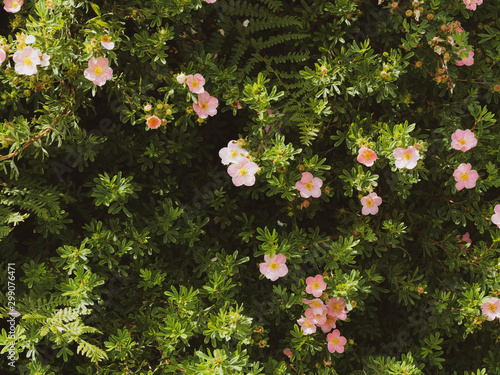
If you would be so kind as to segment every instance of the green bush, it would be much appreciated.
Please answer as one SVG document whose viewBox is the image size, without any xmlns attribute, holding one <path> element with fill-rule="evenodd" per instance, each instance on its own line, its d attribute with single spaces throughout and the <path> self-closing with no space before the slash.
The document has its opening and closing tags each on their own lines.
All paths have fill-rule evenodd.
<svg viewBox="0 0 500 375">
<path fill-rule="evenodd" d="M 1 303 L 0 366 L 14 374 L 500 374 L 500 311 L 498 270 L 500 266 L 500 198 L 498 108 L 500 96 L 500 3 L 496 0 L 375 2 L 363 0 L 217 0 L 85 1 L 40 0 L 6 1 L 0 24 L 0 179 Z"/>
</svg>

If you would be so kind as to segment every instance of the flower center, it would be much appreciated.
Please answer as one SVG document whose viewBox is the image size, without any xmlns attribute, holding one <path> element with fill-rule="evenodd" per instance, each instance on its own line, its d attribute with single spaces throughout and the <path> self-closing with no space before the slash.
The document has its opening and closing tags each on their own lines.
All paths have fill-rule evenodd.
<svg viewBox="0 0 500 375">
<path fill-rule="evenodd" d="M 16 8 L 17 6 L 18 8 L 18 2 L 14 1 L 13 3 L 12 1 L 12 7 Z"/>
<path fill-rule="evenodd" d="M 373 200 L 369 200 L 366 202 L 366 206 L 370 207 L 374 204 Z"/>
<path fill-rule="evenodd" d="M 314 289 L 318 289 L 319 287 L 319 283 L 318 282 L 314 282 L 312 286 L 313 286 Z"/>
<path fill-rule="evenodd" d="M 371 159 L 372 156 L 370 152 L 368 151 L 366 151 L 364 155 L 365 159 Z"/>
<path fill-rule="evenodd" d="M 274 270 L 276 270 L 278 268 L 278 264 L 276 262 L 272 262 L 270 265 L 270 268 Z"/>
<path fill-rule="evenodd" d="M 204 102 L 202 103 L 201 104 L 201 108 L 204 110 L 206 110 L 208 106 L 208 103 Z"/>
<path fill-rule="evenodd" d="M 24 60 L 24 64 L 27 66 L 31 66 L 32 64 L 32 62 L 30 58 L 26 57 Z"/>
<path fill-rule="evenodd" d="M 312 305 L 314 306 L 312 307 L 320 307 L 321 305 L 322 304 L 318 301 L 313 301 Z"/>
<path fill-rule="evenodd" d="M 334 304 L 333 309 L 335 311 L 339 311 L 341 310 L 341 306 L 338 304 Z"/>
<path fill-rule="evenodd" d="M 197 81 L 193 81 L 192 84 L 193 87 L 198 87 L 198 82 Z"/>
<path fill-rule="evenodd" d="M 94 73 L 97 75 L 101 75 L 102 73 L 102 68 L 100 67 L 95 67 L 94 69 Z"/>
<path fill-rule="evenodd" d="M 306 319 L 305 321 L 305 326 L 307 327 L 311 327 L 312 326 Z"/>
<path fill-rule="evenodd" d="M 461 145 L 465 145 L 466 143 L 465 139 L 461 139 L 459 142 Z"/>
<path fill-rule="evenodd" d="M 406 153 L 405 155 L 404 153 L 404 159 L 409 160 L 411 159 L 411 154 L 410 153 Z"/>
<path fill-rule="evenodd" d="M 491 312 L 495 312 L 496 310 L 496 306 L 494 304 L 490 304 L 489 309 Z"/>
<path fill-rule="evenodd" d="M 305 187 L 307 190 L 311 190 L 313 187 L 312 183 L 310 182 L 308 183 L 306 183 Z"/>
<path fill-rule="evenodd" d="M 338 345 L 339 343 L 339 338 L 333 338 L 332 343 L 334 345 Z"/>
<path fill-rule="evenodd" d="M 231 152 L 231 157 L 233 157 L 233 158 L 237 156 L 238 155 L 237 151 L 233 150 Z"/>
<path fill-rule="evenodd" d="M 462 173 L 461 175 L 461 179 L 464 180 L 468 180 L 468 173 Z"/>
<path fill-rule="evenodd" d="M 246 176 L 248 173 L 245 168 L 241 168 L 240 167 L 239 172 L 241 176 Z M 272 269 L 273 267 L 273 265 L 275 265 L 274 267 L 277 267 L 276 263 L 272 263 L 271 266 Z"/>
</svg>

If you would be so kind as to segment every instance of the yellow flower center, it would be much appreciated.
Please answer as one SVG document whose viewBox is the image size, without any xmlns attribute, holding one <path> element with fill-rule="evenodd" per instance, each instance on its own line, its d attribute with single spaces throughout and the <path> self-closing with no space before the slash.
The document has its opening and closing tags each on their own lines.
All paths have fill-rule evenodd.
<svg viewBox="0 0 500 375">
<path fill-rule="evenodd" d="M 333 310 L 336 311 L 340 311 L 341 307 L 339 304 L 334 304 L 333 306 Z"/>
<path fill-rule="evenodd" d="M 24 60 L 24 64 L 27 66 L 31 66 L 32 64 L 32 62 L 30 58 L 26 57 Z"/>
<path fill-rule="evenodd" d="M 306 182 L 305 188 L 306 186 L 306 189 L 310 190 L 314 187 L 313 186 L 311 182 L 307 183 Z"/>
<path fill-rule="evenodd" d="M 490 304 L 489 309 L 491 312 L 495 312 L 496 310 L 496 305 L 492 304 Z"/>
<path fill-rule="evenodd" d="M 102 73 L 102 68 L 100 67 L 95 67 L 94 69 L 94 73 L 97 75 L 101 75 Z"/>
<path fill-rule="evenodd" d="M 461 175 L 461 179 L 464 180 L 468 180 L 468 173 L 462 173 Z"/>
<path fill-rule="evenodd" d="M 466 143 L 465 139 L 461 139 L 459 142 L 461 145 L 465 145 Z"/>
<path fill-rule="evenodd" d="M 339 341 L 339 338 L 335 337 L 337 338 L 333 338 L 332 343 L 334 345 L 338 345 Z"/>
<path fill-rule="evenodd" d="M 241 168 L 240 167 L 239 172 L 241 176 L 246 176 L 248 172 L 247 172 L 245 168 Z M 276 263 L 272 263 L 271 266 L 272 269 L 274 264 L 275 265 L 274 268 L 278 267 L 277 266 Z"/>
<path fill-rule="evenodd" d="M 311 327 L 312 326 L 306 319 L 305 321 L 305 326 L 307 327 Z"/>
<path fill-rule="evenodd" d="M 198 87 L 198 82 L 197 81 L 193 81 L 192 84 L 193 87 Z"/>
<path fill-rule="evenodd" d="M 202 103 L 200 104 L 202 105 L 200 105 L 203 110 L 206 110 L 208 106 L 208 103 L 204 102 Z"/>
<path fill-rule="evenodd" d="M 321 305 L 322 304 L 318 301 L 313 301 L 312 305 L 314 306 L 312 307 L 320 307 Z"/>
<path fill-rule="evenodd" d="M 366 202 L 366 206 L 370 207 L 374 204 L 373 200 L 369 199 L 371 200 L 369 200 Z"/>
<path fill-rule="evenodd" d="M 101 41 L 105 43 L 109 43 L 111 40 L 111 39 L 108 35 L 104 35 L 101 37 Z"/>
<path fill-rule="evenodd" d="M 406 153 L 405 152 L 404 157 L 406 160 L 410 160 L 411 158 L 411 154 L 410 153 Z"/>
<path fill-rule="evenodd" d="M 371 152 L 367 151 L 364 153 L 364 157 L 367 159 L 371 159 L 371 154 L 372 156 Z"/>
<path fill-rule="evenodd" d="M 276 270 L 278 268 L 278 264 L 276 262 L 272 262 L 270 265 L 270 267 L 271 269 Z"/>
<path fill-rule="evenodd" d="M 318 289 L 319 287 L 319 283 L 315 281 L 312 285 L 314 289 Z"/>
<path fill-rule="evenodd" d="M 12 7 L 14 8 L 18 7 L 18 2 L 14 1 L 12 3 Z"/>
<path fill-rule="evenodd" d="M 237 156 L 238 152 L 237 154 L 237 151 L 233 150 L 231 152 L 231 157 L 233 157 L 233 158 Z"/>
</svg>

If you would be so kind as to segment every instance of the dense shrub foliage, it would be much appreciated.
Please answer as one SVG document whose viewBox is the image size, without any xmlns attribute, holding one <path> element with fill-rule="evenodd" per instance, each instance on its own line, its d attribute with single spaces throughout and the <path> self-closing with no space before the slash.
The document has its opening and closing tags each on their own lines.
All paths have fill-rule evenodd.
<svg viewBox="0 0 500 375">
<path fill-rule="evenodd" d="M 498 270 L 500 266 L 500 134 L 497 123 L 500 94 L 500 2 L 496 0 L 435 0 L 394 2 L 361 0 L 150 0 L 146 1 L 4 0 L 0 25 L 0 214 L 2 347 L 1 369 L 23 374 L 500 374 L 500 311 Z"/>
</svg>

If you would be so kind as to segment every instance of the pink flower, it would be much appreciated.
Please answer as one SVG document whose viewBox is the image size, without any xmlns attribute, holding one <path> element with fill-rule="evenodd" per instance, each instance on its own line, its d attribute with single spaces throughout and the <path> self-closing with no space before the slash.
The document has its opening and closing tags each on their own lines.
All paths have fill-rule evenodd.
<svg viewBox="0 0 500 375">
<path fill-rule="evenodd" d="M 156 116 L 152 116 L 147 119 L 147 126 L 152 129 L 157 129 L 161 124 L 161 120 Z"/>
<path fill-rule="evenodd" d="M 475 11 L 477 6 L 482 4 L 483 0 L 463 0 L 465 5 L 467 9 Z"/>
<path fill-rule="evenodd" d="M 459 243 L 462 242 L 462 244 L 460 244 L 461 249 L 463 250 L 463 248 L 467 245 L 463 244 L 466 243 L 471 244 L 472 242 L 470 238 L 469 232 L 466 232 L 462 237 L 460 240 L 460 235 L 455 236 L 458 238 L 459 238 Z"/>
<path fill-rule="evenodd" d="M 310 322 L 306 317 L 302 317 L 296 322 L 300 325 L 304 335 L 312 334 L 316 332 L 317 328 L 314 324 L 315 323 Z"/>
<path fill-rule="evenodd" d="M 474 57 L 474 53 L 473 51 L 469 51 L 469 53 L 467 57 L 462 58 L 462 60 L 458 61 L 458 60 L 454 63 L 458 66 L 462 66 L 464 65 L 468 66 L 472 66 L 474 64 L 474 60 L 473 55 Z M 459 51 L 459 53 L 464 50 L 465 49 L 463 49 Z M 458 54 L 457 55 L 458 57 Z"/>
<path fill-rule="evenodd" d="M 238 162 L 242 158 L 248 155 L 248 151 L 247 151 L 239 146 L 236 141 L 230 141 L 227 147 L 222 148 L 219 152 L 219 155 L 221 159 L 222 164 L 225 165 Z"/>
<path fill-rule="evenodd" d="M 205 91 L 203 87 L 204 83 L 205 85 L 205 80 L 203 76 L 202 75 L 197 73 L 198 74 L 192 75 L 188 75 L 187 78 L 187 83 L 190 91 L 194 93 L 199 94 L 203 93 Z"/>
<path fill-rule="evenodd" d="M 106 83 L 106 81 L 113 77 L 113 70 L 109 67 L 109 63 L 107 58 L 99 57 L 98 58 L 92 57 L 88 63 L 88 68 L 84 71 L 84 75 L 88 80 L 92 81 L 95 85 L 102 86 Z"/>
<path fill-rule="evenodd" d="M 265 277 L 273 281 L 277 280 L 279 277 L 283 277 L 288 273 L 288 269 L 286 265 L 286 257 L 282 254 L 276 254 L 272 257 L 265 253 L 264 257 L 265 263 L 261 263 L 259 268 L 261 273 L 265 275 Z"/>
<path fill-rule="evenodd" d="M 312 323 L 317 325 L 320 326 L 326 323 L 327 315 L 328 308 L 325 306 L 321 306 L 323 307 L 320 307 L 319 311 L 314 312 L 315 309 L 311 308 L 310 308 L 305 311 L 305 315 L 308 320 Z"/>
<path fill-rule="evenodd" d="M 338 298 L 334 297 L 327 300 L 326 305 L 329 309 L 328 314 L 336 318 L 341 320 L 345 320 L 347 316 L 347 312 L 345 309 L 346 305 L 345 304 L 344 298 Z"/>
<path fill-rule="evenodd" d="M 101 37 L 101 44 L 104 48 L 108 50 L 112 50 L 114 48 L 115 44 L 111 41 L 111 37 L 108 35 L 104 35 L 102 36 Z"/>
<path fill-rule="evenodd" d="M 304 298 L 303 298 L 302 302 L 305 304 L 307 304 L 312 310 L 313 314 L 321 314 L 323 311 L 324 304 L 323 301 L 317 298 L 312 300 L 308 300 Z"/>
<path fill-rule="evenodd" d="M 500 228 L 500 204 L 498 204 L 494 207 L 494 211 L 495 213 L 496 214 L 492 215 L 491 219 L 492 223 L 496 225 Z"/>
<path fill-rule="evenodd" d="M 313 197 L 318 198 L 321 194 L 321 186 L 323 185 L 323 181 L 318 177 L 314 177 L 311 173 L 307 172 L 303 172 L 302 177 L 295 185 L 296 189 L 299 190 L 301 197 L 306 198 Z"/>
<path fill-rule="evenodd" d="M 329 332 L 333 329 L 336 328 L 336 324 L 337 318 L 329 314 L 327 314 L 326 322 L 324 324 L 320 325 L 320 327 L 324 333 L 328 333 Z"/>
<path fill-rule="evenodd" d="M 232 102 L 232 107 L 237 109 L 241 109 L 242 107 L 240 103 L 240 100 L 236 100 Z"/>
<path fill-rule="evenodd" d="M 453 149 L 458 150 L 465 152 L 471 149 L 477 145 L 477 140 L 473 132 L 469 129 L 465 130 L 458 129 L 452 134 L 451 139 L 452 139 L 451 146 Z"/>
<path fill-rule="evenodd" d="M 206 0 L 207 3 L 211 4 L 216 2 L 218 0 Z"/>
<path fill-rule="evenodd" d="M 329 352 L 332 353 L 336 352 L 341 353 L 345 352 L 344 351 L 344 346 L 347 342 L 346 338 L 340 335 L 339 329 L 335 329 L 333 332 L 327 335 L 328 347 Z"/>
<path fill-rule="evenodd" d="M 37 50 L 37 53 L 40 59 L 40 65 L 41 67 L 45 67 L 50 65 L 50 55 L 49 55 L 45 53 L 41 54 L 43 53 L 39 50 Z"/>
<path fill-rule="evenodd" d="M 179 84 L 183 84 L 186 83 L 187 78 L 184 73 L 180 73 L 176 78 L 176 79 Z"/>
<path fill-rule="evenodd" d="M 403 168 L 412 169 L 416 166 L 418 161 L 420 158 L 419 151 L 413 146 L 411 146 L 406 149 L 400 147 L 396 148 L 393 152 L 393 156 L 394 156 L 396 160 L 395 164 L 397 168 Z"/>
<path fill-rule="evenodd" d="M 362 214 L 365 215 L 371 214 L 373 215 L 377 214 L 379 210 L 378 206 L 382 203 L 382 198 L 380 197 L 375 193 L 371 193 L 361 198 L 361 203 L 363 206 L 362 210 Z"/>
<path fill-rule="evenodd" d="M 256 163 L 252 162 L 246 158 L 241 158 L 236 162 L 230 165 L 227 170 L 228 174 L 232 177 L 232 181 L 235 186 L 239 186 L 243 185 L 250 186 L 254 185 L 255 181 L 255 173 L 260 169 Z"/>
<path fill-rule="evenodd" d="M 285 348 L 283 351 L 283 352 L 287 357 L 291 359 L 293 354 L 290 349 L 291 348 Z"/>
<path fill-rule="evenodd" d="M 206 91 L 198 95 L 198 102 L 193 104 L 193 108 L 200 118 L 204 119 L 209 116 L 213 116 L 217 114 L 218 100 L 214 97 L 210 96 L 210 94 Z"/>
<path fill-rule="evenodd" d="M 456 185 L 456 189 L 459 191 L 463 189 L 464 187 L 468 189 L 474 188 L 476 186 L 476 182 L 478 178 L 478 174 L 476 170 L 471 170 L 471 163 L 463 163 L 458 166 L 458 168 L 454 171 L 453 176 L 457 182 Z"/>
<path fill-rule="evenodd" d="M 367 165 L 365 166 L 370 167 L 373 165 L 377 158 L 377 154 L 372 150 L 366 147 L 361 147 L 359 151 L 359 153 L 357 157 L 357 161 L 361 163 Z"/>
<path fill-rule="evenodd" d="M 30 45 L 29 47 L 25 47 L 22 51 L 18 51 L 14 53 L 13 59 L 16 64 L 15 69 L 16 73 L 26 75 L 32 75 L 37 73 L 37 65 L 40 65 L 41 62 L 38 53 L 40 51 L 33 49 Z"/>
<path fill-rule="evenodd" d="M 307 287 L 306 288 L 306 292 L 316 297 L 320 297 L 327 286 L 325 282 L 323 280 L 323 276 L 321 275 L 317 275 L 313 278 L 314 277 L 308 277 L 306 280 Z"/>
<path fill-rule="evenodd" d="M 496 318 L 500 318 L 500 301 L 498 298 L 492 297 L 483 304 L 481 305 L 482 311 L 482 315 L 486 315 L 488 321 L 492 321 Z"/>
<path fill-rule="evenodd" d="M 19 11 L 24 2 L 24 0 L 4 0 L 4 10 L 8 12 L 15 13 Z"/>
<path fill-rule="evenodd" d="M 5 61 L 6 57 L 6 54 L 4 50 L 0 47 L 0 64 L 1 64 Z"/>
</svg>

